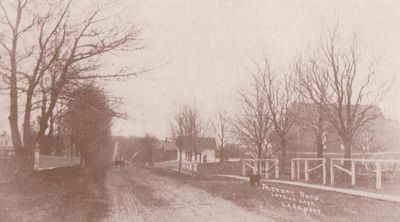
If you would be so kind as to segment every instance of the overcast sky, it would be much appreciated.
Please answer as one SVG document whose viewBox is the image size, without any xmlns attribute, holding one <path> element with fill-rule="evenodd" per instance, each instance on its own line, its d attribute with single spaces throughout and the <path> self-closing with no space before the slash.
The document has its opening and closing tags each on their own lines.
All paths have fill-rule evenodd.
<svg viewBox="0 0 400 222">
<path fill-rule="evenodd" d="M 116 120 L 112 131 L 116 134 L 141 136 L 147 133 L 163 138 L 168 135 L 168 126 L 176 110 L 183 104 L 196 105 L 207 119 L 216 113 L 216 106 L 223 106 L 229 111 L 235 109 L 236 90 L 245 87 L 249 77 L 249 70 L 253 69 L 252 60 L 257 60 L 264 50 L 271 55 L 276 63 L 283 65 L 289 63 L 309 45 L 315 43 L 324 29 L 338 22 L 345 33 L 358 32 L 370 52 L 383 56 L 379 68 L 379 75 L 386 79 L 399 74 L 400 66 L 400 1 L 364 1 L 327 1 L 322 0 L 290 1 L 210 0 L 183 0 L 179 1 L 153 0 L 149 1 L 113 0 L 116 4 L 121 4 L 125 10 L 120 15 L 144 29 L 141 38 L 145 49 L 129 58 L 119 59 L 138 66 L 143 65 L 156 67 L 153 71 L 139 78 L 135 78 L 107 85 L 114 95 L 121 96 L 126 104 L 120 107 L 120 111 L 129 113 L 129 120 Z M 400 83 L 396 81 L 391 92 L 380 105 L 388 118 L 400 118 Z M 7 118 L 2 118 L 0 124 L 7 124 Z"/>
<path fill-rule="evenodd" d="M 350 34 L 354 31 L 360 33 L 364 43 L 373 54 L 384 56 L 380 64 L 379 75 L 386 79 L 398 74 L 400 53 L 400 3 L 396 1 L 328 1 L 319 0 L 311 1 L 234 1 L 230 0 L 188 1 L 170 1 L 160 0 L 129 3 L 130 12 L 134 21 L 144 28 L 143 38 L 145 49 L 138 58 L 148 64 L 164 64 L 146 76 L 117 84 L 115 93 L 124 97 L 126 104 L 120 109 L 129 113 L 129 121 L 116 121 L 113 133 L 127 135 L 142 135 L 149 132 L 161 138 L 168 135 L 168 125 L 177 107 L 183 104 L 196 105 L 207 119 L 215 113 L 216 106 L 226 106 L 228 110 L 235 110 L 235 98 L 237 89 L 245 87 L 248 81 L 253 59 L 257 59 L 263 51 L 268 51 L 277 63 L 289 63 L 309 45 L 314 43 L 325 29 L 339 21 L 342 31 Z M 400 85 L 397 80 L 392 91 L 380 105 L 388 118 L 400 118 L 399 93 Z"/>
</svg>

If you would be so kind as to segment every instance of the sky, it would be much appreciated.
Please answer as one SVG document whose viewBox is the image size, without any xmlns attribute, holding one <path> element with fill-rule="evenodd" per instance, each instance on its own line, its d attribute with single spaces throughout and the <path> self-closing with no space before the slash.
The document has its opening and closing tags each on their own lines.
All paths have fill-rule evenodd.
<svg viewBox="0 0 400 222">
<path fill-rule="evenodd" d="M 140 78 L 135 78 L 116 84 L 115 94 L 123 95 L 126 104 L 120 108 L 128 113 L 130 119 L 115 121 L 113 133 L 125 135 L 143 135 L 147 133 L 153 134 L 161 138 L 168 136 L 168 126 L 178 108 L 184 104 L 195 105 L 201 112 L 205 118 L 212 118 L 218 107 L 224 107 L 229 112 L 237 109 L 237 90 L 246 86 L 249 81 L 249 73 L 254 67 L 253 63 L 266 51 L 276 63 L 285 66 L 310 45 L 314 44 L 326 29 L 339 22 L 342 32 L 346 34 L 359 33 L 367 51 L 373 56 L 382 56 L 378 71 L 382 81 L 388 81 L 398 74 L 400 53 L 400 3 L 396 1 L 262 1 L 235 1 L 231 0 L 189 1 L 141 1 L 130 3 L 132 20 L 144 28 L 143 33 L 144 50 L 139 54 L 140 60 L 147 64 L 162 65 Z M 395 81 L 390 92 L 380 104 L 387 118 L 400 118 L 399 92 L 400 84 Z"/>
<path fill-rule="evenodd" d="M 113 59 L 116 63 L 139 67 L 153 67 L 152 71 L 143 75 L 118 82 L 107 83 L 107 88 L 111 94 L 123 98 L 124 104 L 119 107 L 119 111 L 128 113 L 128 120 L 114 120 L 113 134 L 142 136 L 146 134 L 151 134 L 161 138 L 168 136 L 168 127 L 176 111 L 184 104 L 196 106 L 205 119 L 213 119 L 219 106 L 230 112 L 237 110 L 237 90 L 247 86 L 250 78 L 249 72 L 254 68 L 253 61 L 259 61 L 261 55 L 266 52 L 273 58 L 273 62 L 284 68 L 309 46 L 315 43 L 326 29 L 339 22 L 341 31 L 346 34 L 359 33 L 366 51 L 372 55 L 381 57 L 378 72 L 380 82 L 389 81 L 400 72 L 400 2 L 379 0 L 373 1 L 355 0 L 338 1 L 318 0 L 296 1 L 282 0 L 278 1 L 262 0 L 257 1 L 223 0 L 151 0 L 112 0 L 113 4 L 120 6 L 123 10 L 118 14 L 124 21 L 136 24 L 142 31 L 140 38 L 144 47 L 141 51 Z M 400 119 L 400 79 L 393 83 L 392 89 L 379 104 L 387 118 Z M 7 122 L 7 118 L 1 118 L 0 124 L 4 126 Z M 6 101 L 0 97 L 0 102 Z"/>
</svg>

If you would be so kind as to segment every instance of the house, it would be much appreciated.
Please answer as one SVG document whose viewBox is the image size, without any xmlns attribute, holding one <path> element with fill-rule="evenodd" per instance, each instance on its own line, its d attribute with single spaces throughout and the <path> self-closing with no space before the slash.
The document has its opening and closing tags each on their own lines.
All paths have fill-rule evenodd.
<svg viewBox="0 0 400 222">
<path fill-rule="evenodd" d="M 168 140 L 168 137 L 167 139 L 161 142 L 161 148 L 159 152 L 158 151 L 158 156 L 157 161 L 164 161 L 175 160 L 179 159 L 177 157 L 178 149 L 175 143 L 171 141 Z"/>
<path fill-rule="evenodd" d="M 217 147 L 216 143 L 215 138 L 211 137 L 200 137 L 193 140 L 186 137 L 185 137 L 180 140 L 182 149 L 182 160 L 191 162 L 193 161 L 202 163 L 215 162 L 217 161 L 216 156 L 216 151 Z M 180 157 L 178 147 L 177 150 L 177 159 L 178 161 Z"/>
<path fill-rule="evenodd" d="M 12 144 L 11 136 L 9 135 L 4 131 L 0 136 L 0 157 L 5 156 L 10 156 L 14 155 L 14 150 Z"/>
</svg>

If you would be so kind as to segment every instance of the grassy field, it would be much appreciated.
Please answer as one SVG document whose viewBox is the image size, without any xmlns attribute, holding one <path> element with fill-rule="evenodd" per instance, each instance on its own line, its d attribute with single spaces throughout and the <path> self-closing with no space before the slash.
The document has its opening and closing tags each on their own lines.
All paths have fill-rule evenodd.
<svg viewBox="0 0 400 222">
<path fill-rule="evenodd" d="M 264 183 L 264 190 L 261 185 L 257 186 L 250 186 L 249 182 L 218 177 L 196 176 L 183 176 L 174 172 L 158 171 L 158 173 L 174 177 L 181 182 L 204 190 L 215 195 L 231 201 L 240 206 L 257 212 L 273 218 L 279 221 L 313 221 L 377 221 L 400 221 L 400 204 L 390 202 L 375 200 L 330 192 L 320 191 L 288 185 L 269 183 Z M 297 204 L 289 208 L 287 204 L 295 202 L 283 198 L 283 196 L 278 194 L 283 190 L 288 192 L 293 191 Z M 304 197 L 301 204 L 299 199 L 300 192 L 318 197 L 318 200 L 309 201 L 312 203 L 306 203 Z M 309 205 L 313 210 L 308 210 L 305 215 L 304 208 Z M 302 210 L 296 209 L 298 205 L 302 206 Z M 290 197 L 290 193 L 285 196 Z"/>
<path fill-rule="evenodd" d="M 21 181 L 10 183 L 0 185 L 0 215 L 1 221 L 14 221 L 18 222 L 23 221 L 55 221 L 98 221 L 105 216 L 108 208 L 105 189 L 104 185 L 105 169 L 87 170 L 83 171 L 77 167 L 71 168 L 60 168 L 53 170 L 47 170 L 36 173 Z"/>
</svg>

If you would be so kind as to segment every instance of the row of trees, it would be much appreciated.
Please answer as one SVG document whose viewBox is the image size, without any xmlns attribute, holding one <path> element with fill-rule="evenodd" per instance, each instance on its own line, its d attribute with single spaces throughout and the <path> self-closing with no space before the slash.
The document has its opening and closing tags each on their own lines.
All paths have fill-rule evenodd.
<svg viewBox="0 0 400 222">
<path fill-rule="evenodd" d="M 178 149 L 179 153 L 179 160 L 178 169 L 181 173 L 182 163 L 182 153 L 183 149 L 186 149 L 186 152 L 190 154 L 195 154 L 195 159 L 201 151 L 197 145 L 196 147 L 196 142 L 200 137 L 205 135 L 206 131 L 205 123 L 202 119 L 198 110 L 194 107 L 192 108 L 188 106 L 183 106 L 176 114 L 173 121 L 170 126 L 170 136 L 173 141 L 176 145 Z M 190 146 L 188 147 L 183 147 L 184 139 Z"/>
<path fill-rule="evenodd" d="M 229 140 L 234 140 L 249 148 L 254 153 L 256 158 L 265 158 L 271 143 L 278 144 L 275 151 L 280 154 L 281 169 L 285 168 L 286 153 L 290 131 L 296 125 L 303 125 L 311 129 L 315 136 L 317 156 L 322 158 L 323 152 L 323 135 L 329 127 L 337 132 L 344 146 L 344 158 L 351 158 L 351 150 L 355 134 L 370 121 L 375 119 L 381 114 L 376 104 L 388 90 L 383 85 L 375 86 L 376 64 L 365 60 L 365 55 L 360 49 L 360 42 L 357 35 L 346 42 L 339 34 L 336 26 L 328 35 L 321 37 L 321 39 L 310 52 L 300 57 L 285 72 L 277 70 L 272 64 L 271 59 L 264 55 L 263 60 L 259 63 L 255 63 L 255 69 L 252 74 L 252 83 L 248 90 L 241 90 L 238 94 L 242 105 L 239 111 L 228 115 L 225 111 L 219 112 L 214 129 L 218 143 L 218 148 L 222 149 Z M 185 108 L 175 116 L 175 120 L 171 128 L 171 134 L 179 146 L 179 138 L 198 136 L 201 131 L 198 120 L 199 114 L 195 109 Z M 303 104 L 305 109 L 305 116 L 299 117 L 299 104 Z"/>
<path fill-rule="evenodd" d="M 2 80 L 1 90 L 9 95 L 10 106 L 9 113 L 9 120 L 13 145 L 18 160 L 29 159 L 27 166 L 30 164 L 33 148 L 38 142 L 42 150 L 45 150 L 47 138 L 52 138 L 55 129 L 55 125 L 62 121 L 55 121 L 62 115 L 66 108 L 65 104 L 72 100 L 76 90 L 86 86 L 92 85 L 100 79 L 107 79 L 128 76 L 138 74 L 129 72 L 126 68 L 111 71 L 105 74 L 100 74 L 99 70 L 104 64 L 104 56 L 109 56 L 117 51 L 136 50 L 140 48 L 137 46 L 139 30 L 131 24 L 112 24 L 113 19 L 105 5 L 98 4 L 87 11 L 82 11 L 78 1 L 71 0 L 65 1 L 20 0 L 6 1 L 0 0 L 0 73 Z M 36 124 L 34 116 L 38 116 Z M 22 128 L 19 126 L 22 119 Z"/>
</svg>

